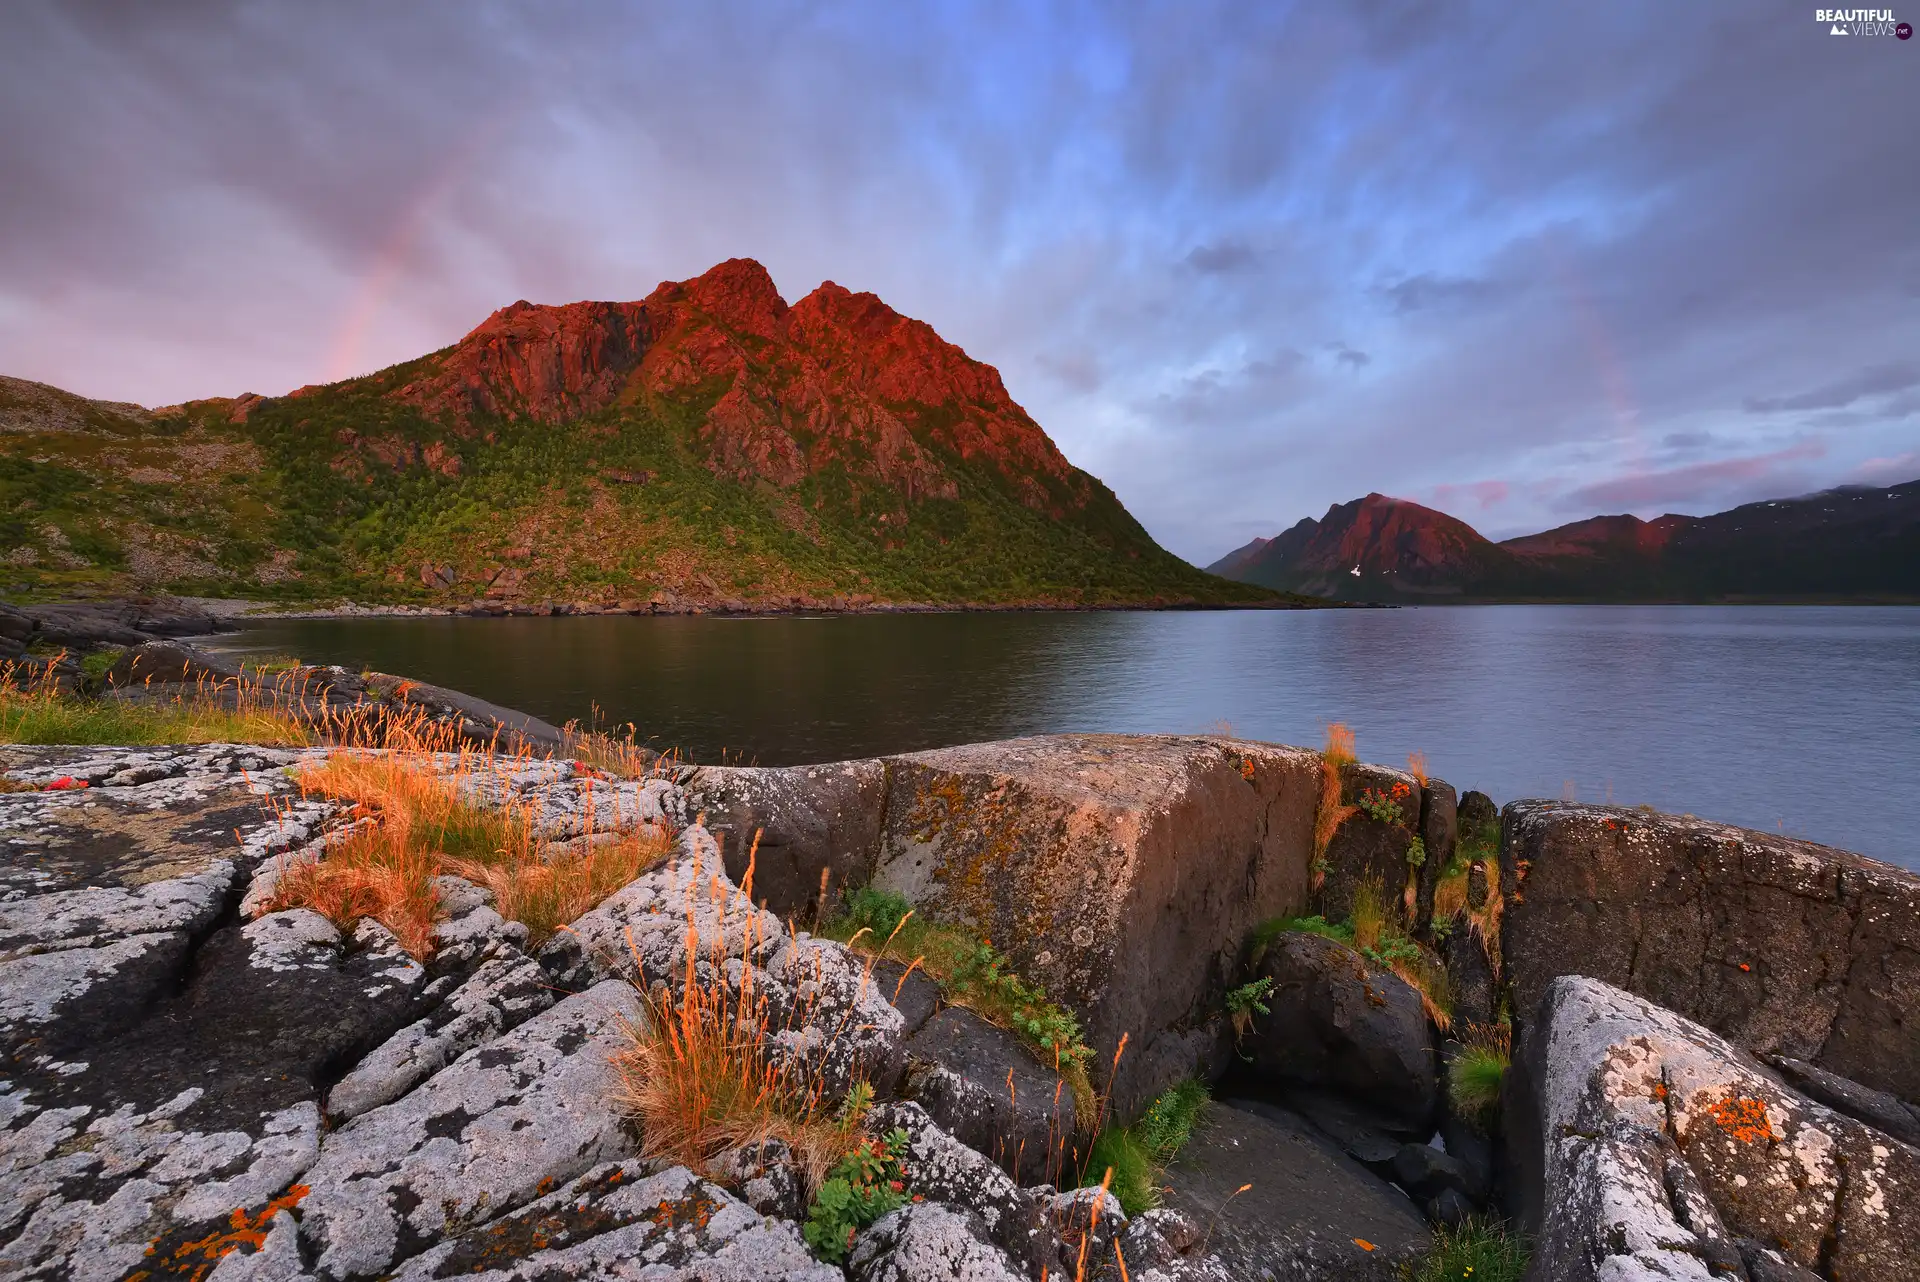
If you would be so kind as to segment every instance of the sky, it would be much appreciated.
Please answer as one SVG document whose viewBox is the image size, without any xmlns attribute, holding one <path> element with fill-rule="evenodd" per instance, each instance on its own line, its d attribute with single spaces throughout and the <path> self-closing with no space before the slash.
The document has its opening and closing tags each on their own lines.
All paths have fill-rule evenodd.
<svg viewBox="0 0 1920 1282">
<path fill-rule="evenodd" d="M 451 343 L 504 303 L 636 298 L 737 255 L 763 261 L 790 302 L 829 279 L 879 296 L 991 364 L 1072 461 L 1106 481 L 1163 545 L 1198 563 L 1373 490 L 1430 504 L 1502 538 L 1605 512 L 1696 513 L 1843 484 L 1920 478 L 1920 39 L 1832 35 L 1811 6 L 1757 0 L 1533 6 L 1416 0 L 1321 3 L 593 3 L 580 0 L 112 4 L 11 0 L 0 9 L 0 372 L 142 405 L 290 388 L 366 372 Z"/>
</svg>

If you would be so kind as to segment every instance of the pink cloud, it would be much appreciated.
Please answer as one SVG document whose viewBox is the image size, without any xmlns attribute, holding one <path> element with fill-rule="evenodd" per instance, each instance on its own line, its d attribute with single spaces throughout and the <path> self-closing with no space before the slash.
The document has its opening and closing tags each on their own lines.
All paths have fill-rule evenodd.
<svg viewBox="0 0 1920 1282">
<path fill-rule="evenodd" d="M 1465 484 L 1442 484 L 1434 487 L 1433 494 L 1436 504 L 1442 507 L 1450 507 L 1464 500 L 1471 500 L 1483 511 L 1502 503 L 1509 497 L 1510 489 L 1508 482 L 1497 480 L 1487 480 Z"/>
<path fill-rule="evenodd" d="M 1582 486 L 1568 493 L 1562 505 L 1569 508 L 1611 508 L 1638 509 L 1663 504 L 1695 502 L 1731 485 L 1759 480 L 1773 475 L 1783 463 L 1823 457 L 1827 451 L 1824 442 L 1816 439 L 1796 443 L 1780 450 L 1764 454 L 1698 463 L 1659 471 L 1642 472 Z"/>
<path fill-rule="evenodd" d="M 1914 479 L 1920 479 L 1920 451 L 1909 451 L 1895 456 L 1869 458 L 1850 471 L 1847 479 L 1854 483 L 1885 485 L 1899 484 Z"/>
</svg>

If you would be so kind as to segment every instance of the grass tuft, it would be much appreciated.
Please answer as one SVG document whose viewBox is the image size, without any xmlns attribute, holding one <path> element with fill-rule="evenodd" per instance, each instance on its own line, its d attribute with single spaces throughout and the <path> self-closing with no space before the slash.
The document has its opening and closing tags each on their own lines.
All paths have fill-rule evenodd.
<svg viewBox="0 0 1920 1282">
<path fill-rule="evenodd" d="M 313 732 L 287 709 L 245 687 L 237 687 L 223 699 L 221 687 L 196 687 L 167 702 L 137 703 L 64 694 L 55 681 L 43 675 L 27 675 L 15 665 L 0 665 L 0 742 L 28 745 L 116 745 L 137 746 L 233 742 L 277 746 L 307 746 L 315 741 Z"/>
<path fill-rule="evenodd" d="M 1448 1092 L 1456 1113 L 1479 1124 L 1483 1129 L 1491 1131 L 1497 1119 L 1505 1076 L 1511 1060 L 1511 1028 L 1508 1024 L 1475 1025 L 1468 1028 L 1464 1046 L 1447 1068 Z"/>
<path fill-rule="evenodd" d="M 1433 1246 L 1408 1274 L 1411 1282 L 1522 1282 L 1530 1254 L 1526 1240 L 1503 1225 L 1489 1221 L 1474 1220 L 1456 1229 L 1439 1228 L 1435 1229 Z"/>
<path fill-rule="evenodd" d="M 1081 1188 L 1106 1183 L 1130 1217 L 1159 1206 L 1165 1169 L 1190 1138 L 1209 1101 L 1208 1089 L 1201 1081 L 1189 1079 L 1165 1091 L 1131 1127 L 1108 1127 L 1096 1138 L 1080 1176 Z"/>
</svg>

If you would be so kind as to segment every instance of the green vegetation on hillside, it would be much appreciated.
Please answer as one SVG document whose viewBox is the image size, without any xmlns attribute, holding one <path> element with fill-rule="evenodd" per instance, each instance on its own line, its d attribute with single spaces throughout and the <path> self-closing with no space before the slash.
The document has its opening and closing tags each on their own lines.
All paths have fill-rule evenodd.
<svg viewBox="0 0 1920 1282">
<path fill-rule="evenodd" d="M 1025 506 L 996 467 L 943 451 L 926 431 L 914 434 L 958 487 L 957 499 L 913 498 L 834 464 L 788 489 L 716 475 L 705 463 L 701 433 L 724 387 L 704 385 L 682 399 L 623 405 L 561 424 L 481 417 L 462 428 L 431 419 L 391 394 L 433 366 L 439 353 L 372 376 L 257 405 L 244 423 L 228 422 L 225 402 L 200 403 L 147 423 L 106 415 L 83 430 L 8 431 L 0 443 L 0 591 L 18 598 L 149 585 L 183 592 L 324 600 L 459 602 L 488 592 L 520 602 L 645 599 L 658 591 L 693 600 L 867 597 L 891 602 L 1013 604 L 1234 603 L 1274 600 L 1271 591 L 1206 575 L 1160 549 L 1097 480 L 1093 501 L 1057 516 Z"/>
</svg>

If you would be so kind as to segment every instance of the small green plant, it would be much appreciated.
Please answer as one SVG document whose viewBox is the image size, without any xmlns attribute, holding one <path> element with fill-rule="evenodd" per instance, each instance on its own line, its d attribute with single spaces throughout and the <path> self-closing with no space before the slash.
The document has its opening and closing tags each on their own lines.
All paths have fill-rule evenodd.
<svg viewBox="0 0 1920 1282">
<path fill-rule="evenodd" d="M 1078 1179 L 1081 1187 L 1094 1186 L 1107 1178 L 1108 1187 L 1131 1217 L 1160 1205 L 1160 1184 L 1167 1166 L 1189 1140 L 1210 1098 L 1205 1083 L 1190 1079 L 1172 1087 L 1157 1098 L 1131 1127 L 1107 1127 L 1096 1139 Z"/>
<path fill-rule="evenodd" d="M 1526 1239 L 1493 1221 L 1471 1220 L 1456 1229 L 1436 1228 L 1432 1247 L 1406 1276 L 1413 1282 L 1519 1282 L 1525 1274 L 1530 1252 Z"/>
<path fill-rule="evenodd" d="M 1329 923 L 1321 915 L 1307 917 L 1292 916 L 1272 918 L 1260 924 L 1250 933 L 1247 948 L 1249 969 L 1257 967 L 1274 942 L 1289 932 L 1310 933 L 1351 945 L 1353 939 L 1351 928 L 1339 923 Z"/>
<path fill-rule="evenodd" d="M 840 913 L 819 926 L 820 937 L 839 940 L 862 952 L 918 961 L 921 970 L 939 986 L 944 1000 L 967 1007 L 991 1023 L 1010 1029 L 1028 1043 L 1038 1059 L 1070 1082 L 1077 1105 L 1093 1113 L 1096 1099 L 1087 1070 L 1093 1055 L 1072 1012 L 1052 1001 L 1043 988 L 1017 975 L 1007 957 L 966 930 L 917 915 L 904 897 L 866 886 L 845 894 Z"/>
<path fill-rule="evenodd" d="M 828 1173 L 809 1210 L 803 1236 L 820 1259 L 837 1264 L 845 1259 L 858 1232 L 907 1202 L 904 1161 L 910 1139 L 904 1130 L 896 1129 L 879 1139 L 863 1139 Z"/>
<path fill-rule="evenodd" d="M 1270 1014 L 1270 1010 L 1263 1000 L 1271 993 L 1274 981 L 1269 977 L 1262 977 L 1228 991 L 1225 997 L 1225 1003 L 1237 1040 L 1245 1035 L 1252 1025 L 1254 1016 Z"/>
<path fill-rule="evenodd" d="M 1364 813 L 1378 821 L 1395 825 L 1402 824 L 1405 820 L 1395 796 L 1411 791 L 1405 784 L 1396 784 L 1391 795 L 1386 791 L 1369 788 L 1364 790 L 1354 804 Z"/>
<path fill-rule="evenodd" d="M 869 887 L 860 887 L 845 897 L 840 921 L 851 935 L 863 929 L 869 932 L 877 946 L 892 937 L 912 911 L 912 905 L 903 896 Z"/>
<path fill-rule="evenodd" d="M 1511 1058 L 1511 1029 L 1507 1024 L 1470 1026 L 1465 1045 L 1448 1066 L 1447 1083 L 1449 1097 L 1457 1114 L 1490 1131 L 1497 1120 L 1504 1079 Z"/>
<path fill-rule="evenodd" d="M 1416 835 L 1411 842 L 1405 856 L 1407 864 L 1412 868 L 1417 869 L 1421 868 L 1427 860 L 1427 850 L 1423 839 Z"/>
<path fill-rule="evenodd" d="M 81 661 L 81 670 L 87 682 L 91 685 L 98 685 L 125 651 L 117 647 L 105 647 L 86 654 Z"/>
</svg>

